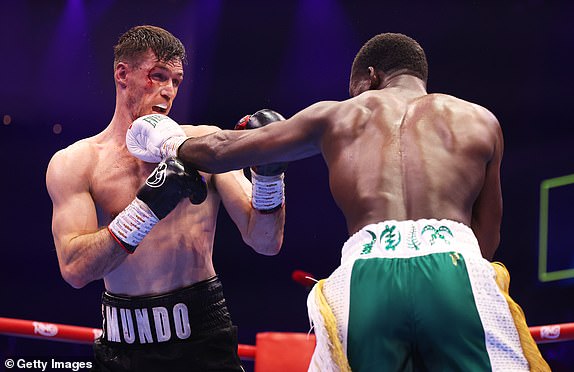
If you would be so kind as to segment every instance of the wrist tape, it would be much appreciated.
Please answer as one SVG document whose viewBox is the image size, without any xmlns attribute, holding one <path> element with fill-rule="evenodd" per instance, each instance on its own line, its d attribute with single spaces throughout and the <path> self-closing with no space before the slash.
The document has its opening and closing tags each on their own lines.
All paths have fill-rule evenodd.
<svg viewBox="0 0 574 372">
<path fill-rule="evenodd" d="M 108 229 L 114 236 L 120 245 L 130 254 L 134 252 L 137 246 L 149 232 L 151 229 L 159 220 L 148 206 L 137 197 L 109 224 Z"/>
<path fill-rule="evenodd" d="M 177 152 L 181 144 L 189 137 L 183 136 L 176 136 L 168 139 L 161 145 L 160 152 L 161 159 L 165 159 L 169 157 L 177 157 Z"/>
<path fill-rule="evenodd" d="M 252 206 L 256 209 L 262 211 L 270 211 L 282 206 L 285 200 L 285 196 L 284 191 L 285 187 L 284 180 L 284 173 L 273 176 L 265 176 L 257 174 L 253 170 L 251 171 L 252 177 Z"/>
</svg>

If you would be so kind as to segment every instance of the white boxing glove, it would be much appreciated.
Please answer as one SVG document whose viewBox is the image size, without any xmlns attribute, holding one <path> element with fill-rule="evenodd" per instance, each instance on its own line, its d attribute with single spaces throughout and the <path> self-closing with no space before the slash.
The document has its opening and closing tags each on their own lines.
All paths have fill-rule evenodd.
<svg viewBox="0 0 574 372">
<path fill-rule="evenodd" d="M 146 162 L 154 163 L 158 163 L 169 157 L 176 157 L 178 148 L 187 138 L 185 133 L 178 123 L 167 116 L 159 114 L 150 114 L 136 119 L 127 130 L 126 137 L 126 146 L 132 155 Z"/>
</svg>

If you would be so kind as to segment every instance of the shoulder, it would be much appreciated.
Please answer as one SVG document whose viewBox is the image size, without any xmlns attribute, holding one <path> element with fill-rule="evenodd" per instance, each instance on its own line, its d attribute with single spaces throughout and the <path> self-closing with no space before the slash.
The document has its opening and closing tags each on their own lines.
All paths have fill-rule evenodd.
<svg viewBox="0 0 574 372">
<path fill-rule="evenodd" d="M 369 108 L 360 100 L 355 97 L 344 101 L 322 101 L 314 104 L 301 111 L 292 118 L 301 118 L 310 121 L 326 123 L 326 124 L 339 122 L 340 120 L 347 121 L 350 117 L 354 117 L 370 112 Z"/>
<path fill-rule="evenodd" d="M 497 120 L 493 113 L 486 108 L 480 105 L 457 97 L 450 95 L 445 94 L 432 93 L 424 97 L 432 102 L 438 107 L 445 107 L 458 110 L 456 111 L 464 111 L 475 114 L 485 119 L 492 120 Z"/>
<path fill-rule="evenodd" d="M 471 118 L 473 122 L 481 124 L 494 129 L 500 126 L 497 118 L 490 110 L 478 104 L 450 95 L 433 93 L 424 97 L 424 99 L 429 101 L 433 108 L 441 112 L 445 110 L 456 117 L 462 117 Z"/>
<path fill-rule="evenodd" d="M 503 136 L 501 127 L 499 122 L 495 115 L 488 109 L 481 105 L 449 95 L 441 94 L 432 94 L 430 98 L 433 100 L 433 107 L 443 110 L 447 110 L 452 119 L 452 123 L 458 128 L 465 131 L 466 134 L 470 133 L 474 133 L 474 137 L 479 143 L 484 142 L 490 145 L 494 144 L 495 148 L 502 149 L 503 145 Z"/>
<path fill-rule="evenodd" d="M 87 138 L 78 141 L 61 150 L 57 151 L 52 157 L 48 166 L 62 166 L 74 164 L 81 165 L 93 158 L 95 154 L 97 144 L 93 138 Z"/>
<path fill-rule="evenodd" d="M 97 154 L 96 149 L 97 144 L 92 137 L 78 141 L 67 147 L 56 152 L 49 161 L 46 174 L 46 183 L 49 193 L 52 195 L 61 189 L 63 190 L 68 186 L 79 183 L 88 183 L 89 179 L 88 176 L 95 163 Z"/>
</svg>

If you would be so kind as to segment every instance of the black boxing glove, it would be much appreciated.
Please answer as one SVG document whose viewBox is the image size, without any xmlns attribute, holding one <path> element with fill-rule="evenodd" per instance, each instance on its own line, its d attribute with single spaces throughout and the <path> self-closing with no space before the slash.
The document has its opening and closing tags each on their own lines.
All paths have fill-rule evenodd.
<svg viewBox="0 0 574 372">
<path fill-rule="evenodd" d="M 252 166 L 251 171 L 253 188 L 252 193 L 252 206 L 263 213 L 271 213 L 279 209 L 283 206 L 285 200 L 284 191 L 284 171 L 286 170 L 288 163 L 283 162 L 279 163 L 272 163 Z M 253 129 L 260 128 L 273 122 L 285 120 L 283 116 L 277 112 L 269 109 L 262 109 L 251 115 L 247 115 L 238 122 L 235 127 L 236 130 Z"/>
<path fill-rule="evenodd" d="M 109 225 L 108 229 L 117 242 L 129 253 L 133 253 L 139 244 L 155 224 L 168 215 L 179 203 L 183 199 L 188 197 L 193 204 L 200 204 L 207 197 L 207 187 L 205 182 L 196 170 L 186 169 L 181 161 L 172 157 L 160 162 L 137 192 L 136 197 Z"/>
<path fill-rule="evenodd" d="M 207 196 L 208 191 L 206 181 L 197 170 L 192 168 L 188 166 L 185 166 L 185 171 L 186 175 L 185 180 L 183 187 L 184 188 L 184 192 L 188 197 L 191 203 L 195 205 L 201 204 L 205 200 Z"/>
</svg>

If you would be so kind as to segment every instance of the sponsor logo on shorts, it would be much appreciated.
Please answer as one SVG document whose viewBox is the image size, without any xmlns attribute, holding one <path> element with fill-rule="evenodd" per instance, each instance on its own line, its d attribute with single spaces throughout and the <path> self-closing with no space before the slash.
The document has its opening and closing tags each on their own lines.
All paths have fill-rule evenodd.
<svg viewBox="0 0 574 372">
<path fill-rule="evenodd" d="M 384 230 L 382 232 L 380 238 L 381 242 L 385 237 L 385 250 L 394 250 L 400 244 L 401 240 L 401 235 L 400 231 L 395 231 L 397 226 L 393 225 L 386 225 Z"/>
<path fill-rule="evenodd" d="M 451 237 L 455 238 L 449 227 L 442 225 L 437 227 L 429 224 L 424 226 L 420 231 L 414 226 L 411 227 L 410 231 L 406 236 L 406 247 L 413 250 L 419 250 L 430 244 L 431 246 L 437 243 L 450 244 Z M 381 232 L 378 238 L 381 248 L 388 251 L 390 250 L 394 251 L 401 246 L 403 239 L 401 232 L 397 225 L 390 224 L 386 224 L 384 228 Z M 370 230 L 364 230 L 370 235 L 370 239 L 364 243 L 360 254 L 365 255 L 372 254 L 373 248 L 377 247 L 377 234 Z M 459 257 L 453 257 L 453 264 L 457 264 Z"/>
<path fill-rule="evenodd" d="M 433 245 L 437 240 L 445 242 L 445 243 L 450 244 L 450 242 L 446 235 L 447 234 L 453 237 L 451 230 L 445 226 L 441 226 L 437 228 L 431 225 L 427 225 L 422 229 L 421 236 L 422 236 L 429 231 L 431 232 L 430 239 L 430 244 Z"/>
<path fill-rule="evenodd" d="M 178 303 L 169 308 L 161 307 L 126 309 L 107 305 L 103 306 L 104 318 L 104 336 L 107 341 L 112 342 L 134 344 L 132 343 L 146 344 L 158 342 L 165 342 L 178 339 L 183 340 L 188 339 L 191 335 L 191 328 L 188 309 L 185 303 Z"/>
<path fill-rule="evenodd" d="M 376 241 L 376 234 L 369 230 L 365 230 L 371 235 L 371 240 L 367 243 L 363 245 L 363 249 L 361 253 L 361 255 L 368 254 L 370 254 L 373 246 Z"/>
</svg>

